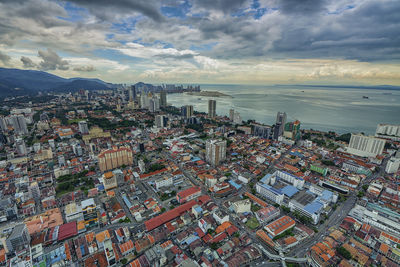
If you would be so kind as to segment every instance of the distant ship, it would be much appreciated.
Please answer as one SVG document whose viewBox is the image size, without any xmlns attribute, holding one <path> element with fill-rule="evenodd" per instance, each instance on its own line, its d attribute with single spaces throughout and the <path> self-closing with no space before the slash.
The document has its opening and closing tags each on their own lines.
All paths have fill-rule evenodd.
<svg viewBox="0 0 400 267">
<path fill-rule="evenodd" d="M 363 99 L 369 99 L 369 97 L 367 96 L 363 96 Z"/>
<path fill-rule="evenodd" d="M 305 92 L 303 89 L 301 92 Z"/>
<path fill-rule="evenodd" d="M 198 100 L 202 100 L 202 98 L 198 98 Z"/>
</svg>

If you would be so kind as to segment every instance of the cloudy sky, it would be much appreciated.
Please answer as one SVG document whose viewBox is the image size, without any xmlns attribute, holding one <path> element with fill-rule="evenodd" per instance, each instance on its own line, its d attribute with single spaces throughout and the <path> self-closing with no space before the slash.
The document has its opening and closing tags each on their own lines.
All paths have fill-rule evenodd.
<svg viewBox="0 0 400 267">
<path fill-rule="evenodd" d="M 181 0 L 81 0 L 60 1 L 39 0 L 0 0 L 0 67 L 44 70 L 65 77 L 96 77 L 111 82 L 199 83 L 258 84 L 385 84 L 400 85 L 400 1 L 396 0 Z"/>
</svg>

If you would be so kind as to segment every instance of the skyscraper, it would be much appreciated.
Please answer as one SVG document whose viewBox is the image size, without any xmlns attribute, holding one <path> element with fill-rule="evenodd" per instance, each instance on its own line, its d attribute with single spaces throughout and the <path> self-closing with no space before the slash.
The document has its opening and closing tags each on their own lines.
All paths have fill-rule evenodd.
<svg viewBox="0 0 400 267">
<path fill-rule="evenodd" d="M 101 172 L 114 169 L 119 167 L 123 165 L 131 165 L 133 162 L 132 150 L 130 148 L 126 147 L 123 147 L 119 148 L 115 148 L 103 151 L 98 155 L 98 161 L 99 167 Z"/>
<path fill-rule="evenodd" d="M 210 164 L 214 166 L 220 165 L 218 164 L 226 159 L 226 147 L 227 143 L 226 140 L 220 140 L 222 141 L 216 140 L 207 140 L 206 145 L 206 161 Z"/>
<path fill-rule="evenodd" d="M 80 133 L 83 134 L 88 134 L 89 132 L 88 126 L 86 121 L 79 121 L 78 124 Z"/>
<path fill-rule="evenodd" d="M 234 109 L 230 109 L 229 112 L 229 117 L 230 121 L 233 121 L 234 119 L 234 113 L 235 113 Z"/>
<path fill-rule="evenodd" d="M 24 249 L 24 248 L 29 247 L 30 241 L 30 237 L 26 224 L 17 224 L 13 229 L 11 233 L 6 240 L 7 249 L 11 252 L 12 252 Z"/>
<path fill-rule="evenodd" d="M 18 139 L 16 142 L 16 148 L 19 155 L 26 155 L 27 153 L 27 149 L 25 143 L 23 139 Z"/>
<path fill-rule="evenodd" d="M 377 138 L 370 136 L 366 136 L 358 134 L 352 134 L 351 137 L 349 145 L 347 148 L 347 152 L 356 155 L 363 157 L 375 157 L 378 155 L 382 154 L 386 141 L 387 140 Z"/>
<path fill-rule="evenodd" d="M 133 84 L 130 88 L 129 93 L 129 101 L 135 101 L 136 99 L 136 89 L 134 85 Z"/>
<path fill-rule="evenodd" d="M 167 92 L 165 91 L 161 91 L 160 94 L 160 107 L 163 108 L 167 106 Z"/>
<path fill-rule="evenodd" d="M 0 118 L 0 127 L 2 131 L 6 131 L 7 130 L 7 126 L 5 118 L 2 116 Z"/>
<path fill-rule="evenodd" d="M 253 125 L 253 135 L 257 136 L 262 138 L 269 139 L 271 135 L 271 128 L 270 126 L 258 125 Z"/>
<path fill-rule="evenodd" d="M 193 115 L 193 106 L 191 105 L 185 105 L 187 106 L 183 106 L 181 109 L 182 116 L 184 116 L 186 118 L 191 118 Z"/>
<path fill-rule="evenodd" d="M 209 100 L 208 103 L 208 117 L 211 118 L 215 118 L 216 116 L 216 101 L 214 100 Z"/>
<path fill-rule="evenodd" d="M 293 140 L 299 140 L 301 136 L 300 131 L 300 121 L 297 120 L 293 122 L 289 122 L 285 124 L 284 131 L 283 135 L 287 138 L 289 138 Z"/>
<path fill-rule="evenodd" d="M 280 135 L 281 137 L 284 131 L 284 127 L 286 122 L 287 116 L 285 112 L 278 112 L 277 114 L 275 126 L 274 131 L 274 139 L 277 140 Z"/>
<path fill-rule="evenodd" d="M 165 115 L 156 115 L 155 118 L 155 124 L 157 128 L 165 128 L 166 126 L 167 119 Z"/>
<path fill-rule="evenodd" d="M 12 121 L 13 127 L 16 133 L 21 134 L 28 134 L 28 131 L 26 121 L 24 116 L 22 115 L 15 115 L 12 117 Z"/>
<path fill-rule="evenodd" d="M 149 111 L 151 112 L 155 112 L 160 110 L 160 99 L 157 97 L 152 97 L 149 101 Z"/>
</svg>

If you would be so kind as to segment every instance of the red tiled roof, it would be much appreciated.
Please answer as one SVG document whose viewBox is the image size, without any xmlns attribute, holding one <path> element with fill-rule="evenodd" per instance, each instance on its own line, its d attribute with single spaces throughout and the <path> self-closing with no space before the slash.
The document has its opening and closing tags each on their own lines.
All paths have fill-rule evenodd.
<svg viewBox="0 0 400 267">
<path fill-rule="evenodd" d="M 60 241 L 76 235 L 77 235 L 77 226 L 76 221 L 74 221 L 69 223 L 61 225 L 60 225 L 58 233 L 58 241 Z"/>
<path fill-rule="evenodd" d="M 164 213 L 146 221 L 145 226 L 147 231 L 150 231 L 156 228 L 177 217 L 190 210 L 193 206 L 197 204 L 197 200 L 192 200 L 169 211 L 165 212 Z"/>
<path fill-rule="evenodd" d="M 199 192 L 200 191 L 201 191 L 200 187 L 196 186 L 192 186 L 194 187 L 191 187 L 187 189 L 177 193 L 177 197 L 179 197 L 181 199 L 187 198 L 189 196 Z"/>
</svg>

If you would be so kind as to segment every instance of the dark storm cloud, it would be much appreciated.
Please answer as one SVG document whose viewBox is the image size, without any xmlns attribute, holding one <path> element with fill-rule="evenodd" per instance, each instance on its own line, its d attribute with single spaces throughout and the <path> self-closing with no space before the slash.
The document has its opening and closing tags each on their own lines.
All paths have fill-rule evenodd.
<svg viewBox="0 0 400 267">
<path fill-rule="evenodd" d="M 248 0 L 195 0 L 193 4 L 195 8 L 203 8 L 207 10 L 218 10 L 227 13 L 234 11 L 235 11 L 248 5 L 250 1 Z"/>
<path fill-rule="evenodd" d="M 20 59 L 23 64 L 24 68 L 35 68 L 36 66 L 36 65 L 30 58 L 23 56 Z"/>
<path fill-rule="evenodd" d="M 121 14 L 128 15 L 133 13 L 133 12 L 142 14 L 156 21 L 162 21 L 164 18 L 160 12 L 160 5 L 159 1 L 153 0 L 95 0 L 97 1 L 89 0 L 71 0 L 68 1 L 87 8 L 93 14 L 102 20 L 112 20 L 116 15 Z"/>
<path fill-rule="evenodd" d="M 62 59 L 57 53 L 50 49 L 47 49 L 47 51 L 43 51 L 39 50 L 38 55 L 42 60 L 39 64 L 39 68 L 43 70 L 68 70 L 69 68 L 69 62 L 65 60 Z"/>
<path fill-rule="evenodd" d="M 96 68 L 92 65 L 88 65 L 90 66 L 82 66 L 74 67 L 73 69 L 74 71 L 87 72 L 92 72 L 96 70 Z"/>
<path fill-rule="evenodd" d="M 279 6 L 281 12 L 284 13 L 289 14 L 293 14 L 308 15 L 317 13 L 326 10 L 326 6 L 325 6 L 327 2 L 326 0 L 279 0 L 278 3 L 278 8 Z"/>
<path fill-rule="evenodd" d="M 7 65 L 11 59 L 11 57 L 4 53 L 0 51 L 0 62 L 1 62 L 5 65 Z"/>
<path fill-rule="evenodd" d="M 400 15 L 400 2 L 396 1 L 388 1 L 383 4 L 379 2 L 369 1 L 353 9 L 345 10 L 340 14 L 330 15 L 326 15 L 322 17 L 311 17 L 299 19 L 297 24 L 285 25 L 286 30 L 282 31 L 282 37 L 274 43 L 274 48 L 270 51 L 276 55 L 303 58 L 337 58 L 352 59 L 364 61 L 387 60 L 400 60 Z M 313 24 L 313 19 L 317 19 L 320 24 Z"/>
</svg>

